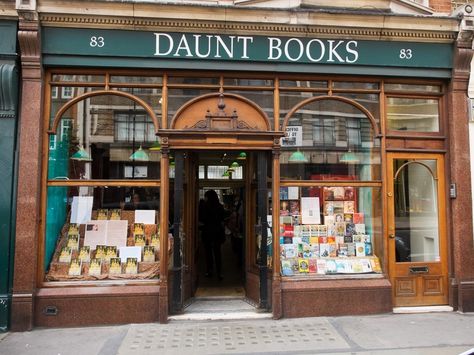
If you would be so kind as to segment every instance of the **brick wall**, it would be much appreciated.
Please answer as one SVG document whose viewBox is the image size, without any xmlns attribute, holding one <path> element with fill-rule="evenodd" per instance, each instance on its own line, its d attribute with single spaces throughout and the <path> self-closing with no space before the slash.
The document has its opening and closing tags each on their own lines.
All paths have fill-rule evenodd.
<svg viewBox="0 0 474 355">
<path fill-rule="evenodd" d="M 471 2 L 473 1 L 465 0 L 450 0 L 452 9 L 453 10 L 464 4 Z M 430 3 L 433 2 L 449 2 L 447 1 L 431 0 Z"/>
</svg>

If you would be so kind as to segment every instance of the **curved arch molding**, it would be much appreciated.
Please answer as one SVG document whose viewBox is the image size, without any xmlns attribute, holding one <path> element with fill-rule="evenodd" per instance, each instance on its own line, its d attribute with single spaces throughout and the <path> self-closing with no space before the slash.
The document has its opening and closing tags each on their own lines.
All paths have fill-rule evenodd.
<svg viewBox="0 0 474 355">
<path fill-rule="evenodd" d="M 371 113 L 363 106 L 357 102 L 347 98 L 339 96 L 332 96 L 326 95 L 324 96 L 312 97 L 302 101 L 291 109 L 285 117 L 282 123 L 282 131 L 285 131 L 289 120 L 299 109 L 310 103 L 318 101 L 327 100 L 331 100 L 340 101 L 346 103 L 355 107 L 366 115 L 370 122 L 374 131 L 375 137 L 380 137 L 380 131 L 375 119 Z"/>
<path fill-rule="evenodd" d="M 90 97 L 106 95 L 111 95 L 123 97 L 127 98 L 135 102 L 140 106 L 147 112 L 151 119 L 153 123 L 155 131 L 155 135 L 159 129 L 159 123 L 157 118 L 151 106 L 141 99 L 131 94 L 125 92 L 108 90 L 98 90 L 100 91 L 89 92 L 78 96 L 69 101 L 59 109 L 54 118 L 52 125 L 47 133 L 50 135 L 56 134 L 57 128 L 61 119 L 63 114 L 71 107 L 75 104 Z"/>
<path fill-rule="evenodd" d="M 210 93 L 195 98 L 187 102 L 177 111 L 172 120 L 170 127 L 171 129 L 182 130 L 205 131 L 252 131 L 254 132 L 270 130 L 270 123 L 268 118 L 264 111 L 256 104 L 250 100 L 240 95 L 228 93 Z"/>
</svg>

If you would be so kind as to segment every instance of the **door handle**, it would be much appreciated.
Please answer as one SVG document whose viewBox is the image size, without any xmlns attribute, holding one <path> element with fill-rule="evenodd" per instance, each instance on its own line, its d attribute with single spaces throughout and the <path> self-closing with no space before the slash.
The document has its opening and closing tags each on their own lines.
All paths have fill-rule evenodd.
<svg viewBox="0 0 474 355">
<path fill-rule="evenodd" d="M 395 237 L 395 234 L 390 234 L 387 236 L 391 239 L 395 239 L 396 235 Z"/>
</svg>

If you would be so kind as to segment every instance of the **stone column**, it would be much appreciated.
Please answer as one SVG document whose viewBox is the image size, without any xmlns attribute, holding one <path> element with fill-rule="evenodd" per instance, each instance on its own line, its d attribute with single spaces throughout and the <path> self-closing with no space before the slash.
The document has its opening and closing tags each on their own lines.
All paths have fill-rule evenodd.
<svg viewBox="0 0 474 355">
<path fill-rule="evenodd" d="M 19 121 L 19 167 L 18 178 L 17 211 L 13 289 L 11 323 L 11 330 L 16 331 L 22 331 L 32 329 L 34 322 L 34 300 L 38 268 L 37 263 L 40 217 L 40 204 L 42 133 L 42 86 L 41 52 L 40 39 L 40 27 L 36 12 L 30 11 L 19 11 L 20 18 L 18 36 L 21 54 L 21 66 L 22 70 Z"/>
<path fill-rule="evenodd" d="M 474 255 L 471 198 L 472 194 L 470 172 L 468 113 L 469 100 L 467 95 L 469 78 L 470 64 L 472 56 L 471 40 L 464 40 L 461 33 L 457 42 L 454 55 L 454 66 L 448 94 L 449 161 L 450 177 L 447 183 L 455 183 L 457 188 L 457 197 L 450 200 L 451 226 L 449 243 L 450 249 L 450 304 L 465 312 L 474 310 Z"/>
</svg>

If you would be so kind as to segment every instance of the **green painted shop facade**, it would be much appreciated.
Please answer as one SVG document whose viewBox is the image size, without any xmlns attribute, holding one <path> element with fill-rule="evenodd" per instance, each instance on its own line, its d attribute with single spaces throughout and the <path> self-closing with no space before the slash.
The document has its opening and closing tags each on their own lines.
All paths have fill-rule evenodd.
<svg viewBox="0 0 474 355">
<path fill-rule="evenodd" d="M 16 165 L 18 106 L 18 81 L 17 52 L 17 21 L 0 21 L 0 67 L 0 189 L 0 331 L 4 331 L 9 328 L 13 278 L 13 265 L 15 226 Z"/>
</svg>

